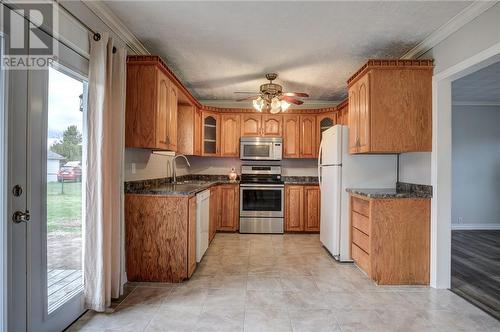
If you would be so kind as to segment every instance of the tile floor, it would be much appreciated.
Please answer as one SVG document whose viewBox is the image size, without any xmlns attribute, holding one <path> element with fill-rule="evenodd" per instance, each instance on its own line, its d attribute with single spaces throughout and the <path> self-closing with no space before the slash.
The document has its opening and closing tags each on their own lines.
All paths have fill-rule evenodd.
<svg viewBox="0 0 500 332">
<path fill-rule="evenodd" d="M 192 279 L 181 284 L 132 283 L 127 285 L 127 294 L 121 302 L 115 304 L 115 312 L 107 314 L 98 314 L 90 311 L 70 327 L 69 331 L 285 331 L 453 331 L 500 331 L 500 322 L 470 304 L 448 290 L 437 290 L 426 287 L 411 287 L 377 286 L 353 265 L 336 263 L 321 246 L 318 235 L 263 235 L 217 234 Z"/>
</svg>

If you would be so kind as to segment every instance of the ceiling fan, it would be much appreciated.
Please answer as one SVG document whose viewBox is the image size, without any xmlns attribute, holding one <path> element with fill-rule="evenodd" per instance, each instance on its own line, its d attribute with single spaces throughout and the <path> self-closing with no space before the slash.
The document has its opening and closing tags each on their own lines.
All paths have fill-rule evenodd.
<svg viewBox="0 0 500 332">
<path fill-rule="evenodd" d="M 279 76 L 275 73 L 267 73 L 265 76 L 269 83 L 261 84 L 259 93 L 249 92 L 236 92 L 234 93 L 254 94 L 254 95 L 239 99 L 236 101 L 242 101 L 253 100 L 253 107 L 260 112 L 269 110 L 273 114 L 278 113 L 281 111 L 285 111 L 289 108 L 291 104 L 300 105 L 304 102 L 294 97 L 298 97 L 305 98 L 310 96 L 306 93 L 300 92 L 283 92 L 283 87 L 280 85 L 272 82 Z"/>
</svg>

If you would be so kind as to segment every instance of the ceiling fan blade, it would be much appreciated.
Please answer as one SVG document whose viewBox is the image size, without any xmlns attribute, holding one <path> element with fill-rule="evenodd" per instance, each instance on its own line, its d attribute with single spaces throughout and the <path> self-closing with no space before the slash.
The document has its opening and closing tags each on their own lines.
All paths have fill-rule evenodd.
<svg viewBox="0 0 500 332">
<path fill-rule="evenodd" d="M 238 102 L 243 101 L 252 100 L 259 96 L 260 95 L 252 95 L 254 96 L 250 96 L 243 98 L 242 98 L 235 100 Z"/>
<path fill-rule="evenodd" d="M 236 91 L 233 93 L 238 94 L 258 94 L 258 92 L 254 91 Z"/>
<path fill-rule="evenodd" d="M 282 96 L 282 98 L 281 99 L 289 103 L 297 105 L 300 105 L 304 103 L 303 101 L 290 97 L 286 96 Z"/>
<path fill-rule="evenodd" d="M 288 93 L 283 93 L 284 96 L 295 97 L 308 97 L 310 96 L 306 93 L 300 92 L 286 92 Z"/>
</svg>

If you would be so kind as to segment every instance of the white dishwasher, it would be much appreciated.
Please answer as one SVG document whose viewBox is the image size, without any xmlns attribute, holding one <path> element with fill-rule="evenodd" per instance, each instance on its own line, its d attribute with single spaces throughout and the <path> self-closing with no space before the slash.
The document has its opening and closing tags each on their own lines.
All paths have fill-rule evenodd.
<svg viewBox="0 0 500 332">
<path fill-rule="evenodd" d="M 197 204 L 196 217 L 196 260 L 199 264 L 208 247 L 209 241 L 209 217 L 210 207 L 209 203 L 210 197 L 210 190 L 206 190 L 201 192 L 196 195 Z"/>
</svg>

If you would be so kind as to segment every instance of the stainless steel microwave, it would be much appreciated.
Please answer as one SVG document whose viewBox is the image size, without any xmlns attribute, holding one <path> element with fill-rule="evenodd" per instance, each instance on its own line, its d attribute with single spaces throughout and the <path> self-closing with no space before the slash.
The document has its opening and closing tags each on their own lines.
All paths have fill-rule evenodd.
<svg viewBox="0 0 500 332">
<path fill-rule="evenodd" d="M 241 137 L 240 142 L 240 160 L 282 160 L 282 137 Z"/>
</svg>

